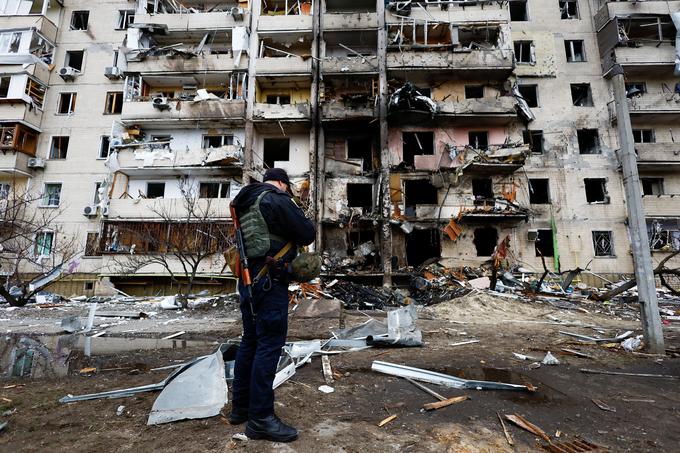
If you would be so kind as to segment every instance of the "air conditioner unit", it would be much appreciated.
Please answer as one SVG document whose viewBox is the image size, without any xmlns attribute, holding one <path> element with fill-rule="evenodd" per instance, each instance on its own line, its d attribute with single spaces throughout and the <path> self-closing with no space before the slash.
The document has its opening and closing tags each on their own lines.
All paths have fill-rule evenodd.
<svg viewBox="0 0 680 453">
<path fill-rule="evenodd" d="M 244 8 L 238 7 L 232 7 L 231 12 L 232 17 L 237 21 L 243 21 L 245 12 Z"/>
<path fill-rule="evenodd" d="M 115 66 L 113 67 L 106 67 L 105 70 L 105 76 L 109 79 L 114 80 L 118 79 L 122 77 L 122 72 L 120 68 Z"/>
<path fill-rule="evenodd" d="M 170 108 L 169 102 L 167 97 L 161 96 L 157 96 L 152 99 L 153 108 L 154 107 L 160 110 L 166 110 Z"/>
<path fill-rule="evenodd" d="M 80 74 L 80 71 L 70 67 L 63 67 L 59 69 L 59 74 L 62 78 L 62 79 L 66 81 L 70 81 L 74 80 L 76 76 Z"/>
<path fill-rule="evenodd" d="M 92 205 L 88 206 L 85 206 L 84 210 L 83 211 L 83 215 L 87 217 L 93 217 L 97 215 L 97 213 L 98 205 Z"/>
<path fill-rule="evenodd" d="M 109 206 L 102 208 L 101 213 L 102 216 L 104 217 L 108 217 L 109 215 Z"/>
<path fill-rule="evenodd" d="M 528 232 L 527 237 L 528 241 L 535 242 L 538 238 L 538 230 L 536 229 L 529 229 Z"/>
<path fill-rule="evenodd" d="M 37 168 L 44 169 L 45 167 L 45 160 L 41 158 L 30 158 L 28 161 L 27 166 L 30 168 L 39 169 Z"/>
</svg>

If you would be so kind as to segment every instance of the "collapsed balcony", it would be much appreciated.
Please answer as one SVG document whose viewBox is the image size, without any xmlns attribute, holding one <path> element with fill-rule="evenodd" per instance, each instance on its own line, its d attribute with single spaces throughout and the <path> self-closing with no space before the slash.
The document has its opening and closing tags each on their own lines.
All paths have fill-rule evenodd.
<svg viewBox="0 0 680 453">
<path fill-rule="evenodd" d="M 253 116 L 256 121 L 282 121 L 286 122 L 301 121 L 309 121 L 311 117 L 311 108 L 310 104 L 311 86 L 309 78 L 305 77 L 298 78 L 284 77 L 258 77 L 256 85 L 256 102 L 254 106 Z"/>
<path fill-rule="evenodd" d="M 311 74 L 312 62 L 312 46 L 313 36 L 309 33 L 273 33 L 269 35 L 260 34 L 261 37 L 257 62 L 257 71 L 258 75 L 266 75 Z"/>
<path fill-rule="evenodd" d="M 132 252 L 138 254 L 160 254 L 171 253 L 177 250 L 189 254 L 200 250 L 203 254 L 207 249 L 215 253 L 229 248 L 229 238 L 233 233 L 233 225 L 229 222 L 203 222 L 199 223 L 189 222 L 141 222 L 119 221 L 104 221 L 102 227 L 98 250 L 99 254 L 128 254 Z"/>
<path fill-rule="evenodd" d="M 323 60 L 322 69 L 325 74 L 358 73 L 375 73 L 379 70 L 377 54 L 377 31 L 373 30 L 354 30 L 352 31 L 337 31 L 324 33 L 325 57 Z"/>
<path fill-rule="evenodd" d="M 205 74 L 201 76 L 130 76 L 126 78 L 122 116 L 122 121 L 128 125 L 148 123 L 165 123 L 178 125 L 178 121 L 195 125 L 195 121 L 243 123 L 245 119 L 245 104 L 247 84 L 247 74 L 243 72 L 236 72 L 229 74 Z M 198 88 L 201 84 L 205 88 Z"/>
<path fill-rule="evenodd" d="M 323 120 L 372 119 L 377 116 L 378 108 L 378 81 L 376 76 L 369 76 L 353 75 L 351 76 L 329 76 L 324 78 L 321 107 Z"/>
<path fill-rule="evenodd" d="M 253 0 L 262 2 L 261 14 L 258 23 L 258 31 L 275 31 L 279 30 L 296 31 L 311 31 L 313 27 L 313 6 L 311 1 L 283 0 Z"/>
<path fill-rule="evenodd" d="M 387 66 L 389 70 L 404 69 L 413 71 L 454 70 L 464 71 L 461 76 L 482 76 L 487 79 L 499 77 L 507 78 L 514 67 L 513 56 L 508 51 L 509 31 L 500 24 L 479 23 L 454 24 L 447 22 L 434 22 L 404 19 L 401 23 L 388 25 L 388 43 Z"/>
<path fill-rule="evenodd" d="M 250 11 L 246 2 L 230 1 L 208 1 L 186 0 L 180 2 L 173 0 L 152 0 L 146 1 L 142 0 L 139 8 L 133 18 L 136 23 L 146 24 L 165 25 L 169 31 L 194 30 L 211 30 L 229 28 L 236 26 L 241 26 L 248 23 Z"/>
<path fill-rule="evenodd" d="M 671 15 L 637 14 L 632 14 L 628 16 L 614 17 L 604 23 L 598 30 L 598 39 L 603 69 L 606 76 L 615 64 L 623 66 L 627 74 L 644 74 L 649 70 L 653 70 L 656 75 L 666 72 L 669 76 L 680 50 L 676 43 L 679 35 L 674 22 L 680 23 L 680 11 Z M 663 66 L 669 67 L 664 70 Z"/>
</svg>

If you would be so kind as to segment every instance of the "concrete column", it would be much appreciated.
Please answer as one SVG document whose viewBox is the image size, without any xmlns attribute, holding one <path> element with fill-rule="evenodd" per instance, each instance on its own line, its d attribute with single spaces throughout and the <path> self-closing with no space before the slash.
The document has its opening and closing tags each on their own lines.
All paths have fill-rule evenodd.
<svg viewBox="0 0 680 453">
<path fill-rule="evenodd" d="M 640 183 L 629 111 L 625 88 L 624 71 L 618 64 L 612 71 L 613 76 L 612 82 L 616 107 L 617 119 L 620 147 L 620 157 L 622 165 L 624 187 L 627 201 L 629 229 L 641 312 L 642 321 L 646 344 L 652 353 L 661 354 L 665 353 L 662 325 L 658 308 L 656 288 L 644 211 L 641 198 Z"/>
<path fill-rule="evenodd" d="M 392 228 L 390 223 L 391 211 L 390 176 L 390 154 L 389 150 L 387 114 L 388 98 L 387 68 L 386 59 L 387 39 L 385 11 L 385 2 L 377 1 L 377 11 L 379 27 L 378 32 L 378 46 L 377 53 L 379 65 L 379 109 L 381 164 L 379 189 L 382 203 L 381 242 L 381 253 L 383 269 L 383 286 L 389 287 L 392 283 Z"/>
<path fill-rule="evenodd" d="M 320 92 L 322 85 L 321 68 L 322 70 L 321 52 L 323 33 L 323 6 L 321 0 L 313 3 L 313 32 L 314 40 L 312 46 L 312 74 L 311 97 L 311 118 L 310 149 L 310 203 L 312 207 L 313 217 L 317 223 L 316 238 L 316 250 L 321 250 L 322 246 L 323 234 L 321 222 L 323 214 L 323 191 L 325 168 L 323 133 L 320 108 Z"/>
<path fill-rule="evenodd" d="M 245 137 L 244 162 L 243 183 L 247 184 L 251 182 L 252 178 L 254 164 L 253 157 L 255 138 L 255 132 L 253 120 L 254 105 L 256 98 L 256 64 L 259 48 L 259 38 L 257 30 L 257 26 L 261 10 L 261 1 L 250 1 L 250 32 L 248 74 L 247 93 L 246 114 Z"/>
</svg>

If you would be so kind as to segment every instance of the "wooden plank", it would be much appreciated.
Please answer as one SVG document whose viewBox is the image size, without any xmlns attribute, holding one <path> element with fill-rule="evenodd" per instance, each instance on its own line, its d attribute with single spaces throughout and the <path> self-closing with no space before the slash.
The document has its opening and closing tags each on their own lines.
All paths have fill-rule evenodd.
<svg viewBox="0 0 680 453">
<path fill-rule="evenodd" d="M 463 396 L 455 397 L 449 399 L 437 402 L 427 404 L 423 405 L 423 409 L 427 411 L 440 409 L 441 408 L 447 407 L 451 405 L 460 403 L 469 399 L 467 395 Z"/>
</svg>

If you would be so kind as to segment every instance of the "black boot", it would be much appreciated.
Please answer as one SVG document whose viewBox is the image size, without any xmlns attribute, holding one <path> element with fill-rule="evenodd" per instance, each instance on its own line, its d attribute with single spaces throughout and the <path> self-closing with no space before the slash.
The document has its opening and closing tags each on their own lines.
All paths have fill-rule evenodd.
<svg viewBox="0 0 680 453">
<path fill-rule="evenodd" d="M 251 418 L 248 422 L 245 433 L 249 439 L 262 439 L 277 442 L 291 442 L 297 439 L 298 433 L 296 429 L 283 423 L 275 414 L 268 417 L 260 419 L 255 419 Z"/>
<path fill-rule="evenodd" d="M 229 421 L 231 425 L 238 425 L 244 423 L 248 420 L 248 408 L 232 407 L 232 410 L 230 414 Z"/>
</svg>

